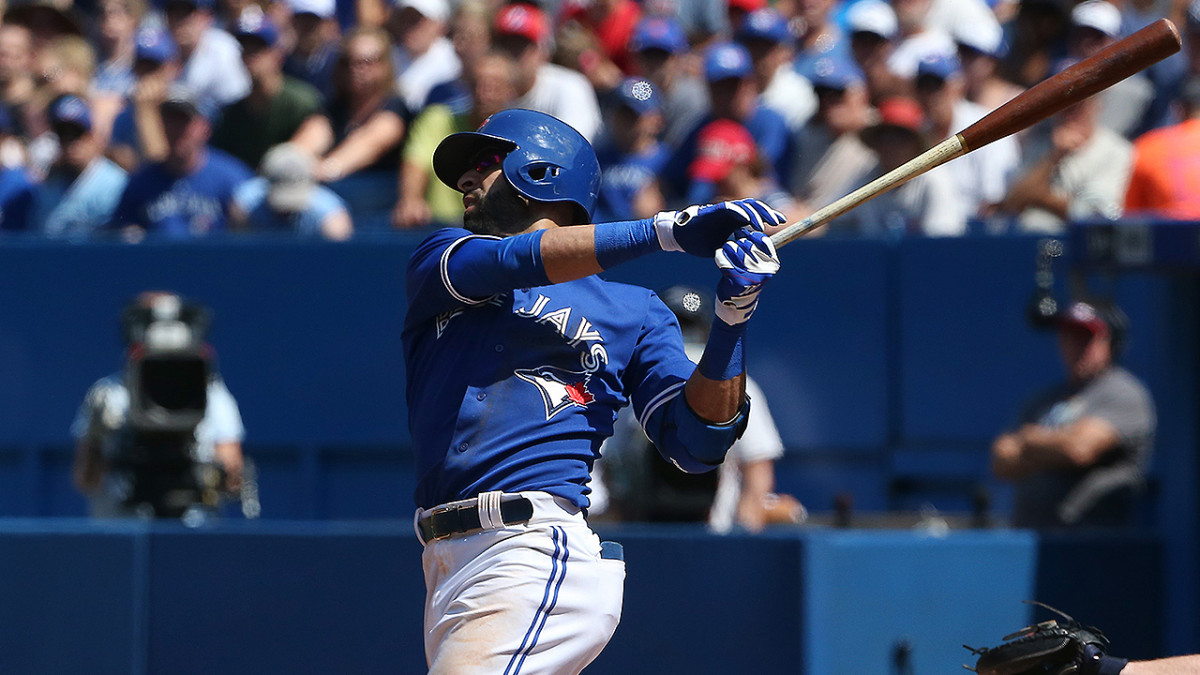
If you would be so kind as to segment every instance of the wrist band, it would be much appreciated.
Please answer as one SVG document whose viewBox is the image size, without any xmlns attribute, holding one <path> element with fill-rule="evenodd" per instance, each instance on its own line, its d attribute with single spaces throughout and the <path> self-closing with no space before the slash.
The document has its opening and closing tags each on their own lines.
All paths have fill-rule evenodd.
<svg viewBox="0 0 1200 675">
<path fill-rule="evenodd" d="M 720 381 L 731 379 L 745 372 L 744 361 L 744 339 L 746 330 L 745 323 L 734 327 L 718 319 L 713 322 L 705 348 L 698 367 L 700 374 L 709 379 Z"/>
</svg>

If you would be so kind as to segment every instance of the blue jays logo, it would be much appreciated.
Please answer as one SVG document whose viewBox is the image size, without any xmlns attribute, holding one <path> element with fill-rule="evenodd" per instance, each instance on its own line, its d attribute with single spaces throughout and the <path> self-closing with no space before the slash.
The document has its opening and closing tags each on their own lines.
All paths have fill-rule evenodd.
<svg viewBox="0 0 1200 675">
<path fill-rule="evenodd" d="M 564 369 L 548 366 L 543 366 L 535 369 L 522 369 L 514 371 L 519 378 L 532 384 L 538 388 L 544 401 L 547 421 L 558 413 L 571 407 L 584 408 L 596 399 L 588 389 L 587 384 L 590 378 L 588 373 L 568 371 Z"/>
</svg>

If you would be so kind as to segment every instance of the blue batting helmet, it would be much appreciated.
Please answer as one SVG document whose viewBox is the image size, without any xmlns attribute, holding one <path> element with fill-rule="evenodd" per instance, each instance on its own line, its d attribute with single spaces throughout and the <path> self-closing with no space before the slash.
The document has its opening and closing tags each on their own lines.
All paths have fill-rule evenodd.
<svg viewBox="0 0 1200 675">
<path fill-rule="evenodd" d="M 443 183 L 456 189 L 459 179 L 470 169 L 479 152 L 489 147 L 496 147 L 507 152 L 502 164 L 503 175 L 521 195 L 532 200 L 543 202 L 570 202 L 578 207 L 577 222 L 590 222 L 600 182 L 600 167 L 592 146 L 579 132 L 561 120 L 544 113 L 523 109 L 510 109 L 493 114 L 474 132 L 455 133 L 443 139 L 436 149 L 433 158 L 434 172 Z"/>
</svg>

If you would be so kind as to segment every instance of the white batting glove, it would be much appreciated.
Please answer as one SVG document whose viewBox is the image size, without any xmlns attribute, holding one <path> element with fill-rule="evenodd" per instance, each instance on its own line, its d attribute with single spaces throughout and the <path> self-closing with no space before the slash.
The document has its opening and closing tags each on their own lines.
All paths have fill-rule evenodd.
<svg viewBox="0 0 1200 675">
<path fill-rule="evenodd" d="M 764 232 L 749 228 L 744 228 L 731 237 L 715 254 L 714 258 L 723 275 L 717 286 L 715 312 L 718 319 L 731 326 L 743 324 L 753 315 L 758 303 L 758 298 L 763 286 L 780 270 L 780 262 L 773 242 Z"/>
<path fill-rule="evenodd" d="M 714 204 L 690 206 L 682 210 L 661 212 L 654 217 L 654 226 L 661 248 L 665 251 L 681 251 L 701 257 L 709 257 L 735 232 L 746 227 L 763 232 L 765 227 L 786 224 L 786 217 L 763 202 L 755 199 L 743 199 Z"/>
</svg>

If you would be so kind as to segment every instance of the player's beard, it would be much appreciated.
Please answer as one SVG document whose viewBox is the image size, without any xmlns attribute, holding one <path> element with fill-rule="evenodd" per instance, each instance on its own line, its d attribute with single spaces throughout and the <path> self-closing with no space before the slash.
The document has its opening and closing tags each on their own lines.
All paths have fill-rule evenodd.
<svg viewBox="0 0 1200 675">
<path fill-rule="evenodd" d="M 482 195 L 473 208 L 464 213 L 464 227 L 472 233 L 499 236 L 506 236 L 524 231 L 530 224 L 529 204 L 501 174 L 492 185 L 490 189 Z"/>
</svg>

